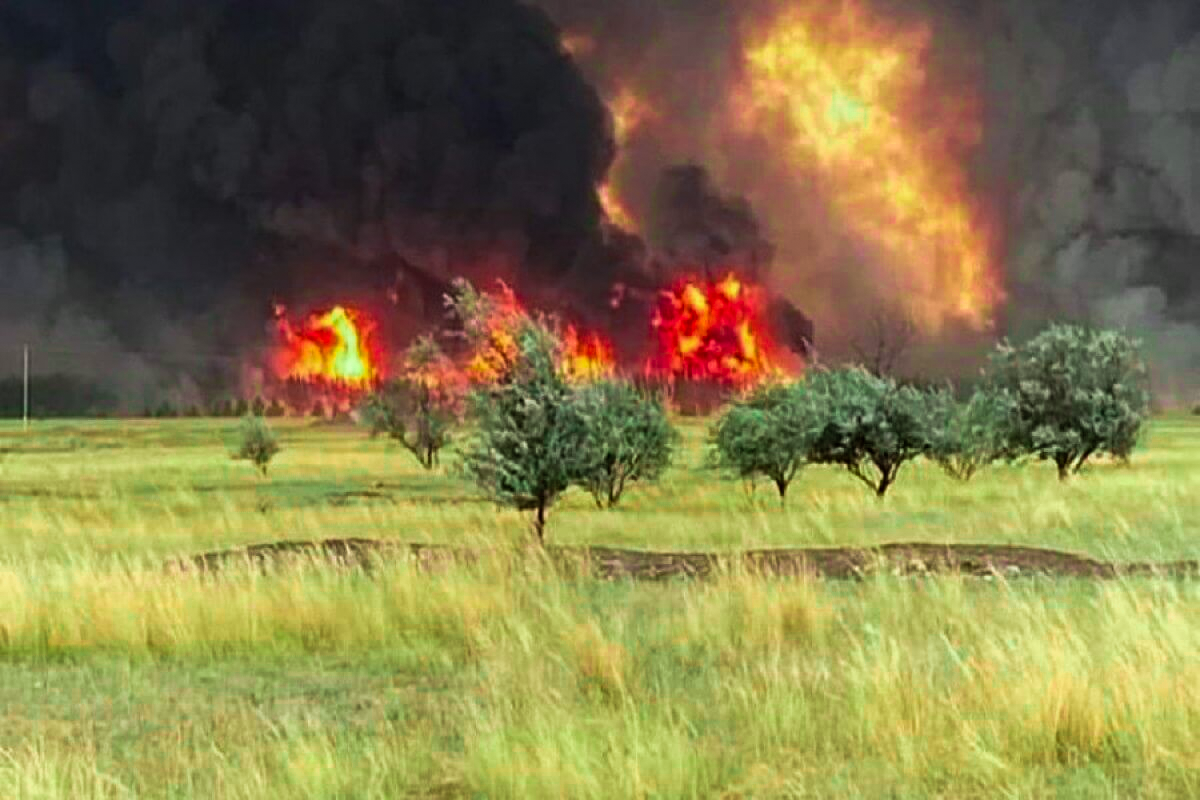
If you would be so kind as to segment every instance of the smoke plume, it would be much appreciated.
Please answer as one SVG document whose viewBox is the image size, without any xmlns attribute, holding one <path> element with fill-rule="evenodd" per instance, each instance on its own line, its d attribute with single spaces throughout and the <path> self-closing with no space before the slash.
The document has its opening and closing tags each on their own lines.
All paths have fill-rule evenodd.
<svg viewBox="0 0 1200 800">
<path fill-rule="evenodd" d="M 444 282 L 459 273 L 480 282 L 504 277 L 534 304 L 605 321 L 614 285 L 650 287 L 684 262 L 735 258 L 815 321 L 823 352 L 851 335 L 864 307 L 905 305 L 922 288 L 868 241 L 835 200 L 835 179 L 785 153 L 775 130 L 738 115 L 749 44 L 781 13 L 814 6 L 816 0 L 455 0 L 277 0 L 186 3 L 173 0 L 9 0 L 0 9 L 0 342 L 34 339 L 47 349 L 96 352 L 78 368 L 122 377 L 129 391 L 207 381 L 205 354 L 237 356 L 262 336 L 271 301 L 387 303 L 378 312 L 399 337 L 436 315 Z M 995 329 L 974 335 L 980 348 L 999 335 L 1025 336 L 1052 318 L 1124 326 L 1147 341 L 1160 399 L 1194 401 L 1200 378 L 1200 7 L 1189 0 L 922 0 L 856 0 L 883 32 L 926 29 L 925 100 L 907 111 L 932 124 L 961 97 L 979 119 L 978 142 L 953 154 L 966 191 L 988 228 L 991 265 L 1006 299 L 994 309 Z M 979 365 L 953 325 L 937 334 L 925 363 L 965 373 Z M 596 188 L 608 182 L 639 225 L 629 233 L 606 225 Z M 605 109 L 624 93 L 636 95 L 645 111 L 636 128 L 622 131 Z"/>
<path fill-rule="evenodd" d="M 428 291 L 398 298 L 401 307 L 423 317 L 438 284 L 460 274 L 479 280 L 501 277 L 520 287 L 554 284 L 601 235 L 596 192 L 614 153 L 604 105 L 561 47 L 558 31 L 542 13 L 512 0 L 458 0 L 453 3 L 292 0 L 176 2 L 21 0 L 0 7 L 0 221 L 6 229 L 0 263 L 10 307 L 0 323 L 5 342 L 21 338 L 101 355 L 80 360 L 140 383 L 136 354 L 150 349 L 175 353 L 179 373 L 197 372 L 181 361 L 231 356 L 262 335 L 270 303 L 378 302 L 389 290 L 421 283 Z"/>
</svg>

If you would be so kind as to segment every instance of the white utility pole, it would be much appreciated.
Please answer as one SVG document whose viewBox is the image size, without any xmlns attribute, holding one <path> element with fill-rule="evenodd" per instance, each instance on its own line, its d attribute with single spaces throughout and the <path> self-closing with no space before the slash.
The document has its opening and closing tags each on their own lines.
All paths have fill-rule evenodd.
<svg viewBox="0 0 1200 800">
<path fill-rule="evenodd" d="M 24 351 L 23 390 L 23 429 L 27 432 L 29 428 L 29 367 L 30 359 L 29 346 L 25 344 Z"/>
</svg>

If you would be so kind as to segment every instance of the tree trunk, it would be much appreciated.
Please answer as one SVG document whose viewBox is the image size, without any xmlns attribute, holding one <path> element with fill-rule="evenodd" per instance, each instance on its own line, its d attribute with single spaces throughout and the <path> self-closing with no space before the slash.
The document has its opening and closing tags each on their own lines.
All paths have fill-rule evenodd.
<svg viewBox="0 0 1200 800">
<path fill-rule="evenodd" d="M 544 501 L 537 506 L 534 524 L 534 532 L 539 545 L 544 547 L 544 535 L 545 527 L 546 507 Z"/>
<path fill-rule="evenodd" d="M 1056 462 L 1059 480 L 1064 482 L 1068 480 L 1070 476 L 1070 460 L 1064 461 L 1059 458 Z"/>
<path fill-rule="evenodd" d="M 785 504 L 788 487 L 788 482 L 781 478 L 774 480 L 780 497 L 781 506 Z"/>
</svg>

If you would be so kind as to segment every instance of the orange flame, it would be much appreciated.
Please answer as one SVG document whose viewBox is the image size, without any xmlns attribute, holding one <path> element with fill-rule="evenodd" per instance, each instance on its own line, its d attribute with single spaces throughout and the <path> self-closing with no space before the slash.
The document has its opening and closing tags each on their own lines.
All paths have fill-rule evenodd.
<svg viewBox="0 0 1200 800">
<path fill-rule="evenodd" d="M 630 89 L 621 89 L 609 104 L 609 110 L 612 116 L 614 139 L 618 149 L 618 163 L 621 156 L 620 151 L 639 128 L 654 116 L 653 110 L 639 95 Z M 599 188 L 599 198 L 606 217 L 614 225 L 628 231 L 637 230 L 637 224 L 611 179 Z M 620 164 L 615 162 L 611 171 L 617 172 Z"/>
<path fill-rule="evenodd" d="M 476 338 L 475 348 L 464 369 L 468 379 L 475 383 L 494 383 L 502 377 L 518 357 L 517 330 L 521 323 L 528 319 L 528 314 L 511 289 L 501 282 L 498 292 L 488 294 L 489 308 L 485 318 L 479 321 L 483 329 Z M 577 381 L 593 381 L 612 374 L 616 368 L 612 348 L 599 333 L 581 332 L 574 326 L 568 325 L 563 332 L 560 367 L 569 379 Z"/>
<path fill-rule="evenodd" d="M 618 146 L 624 145 L 629 139 L 643 124 L 654 116 L 654 112 L 646 102 L 635 92 L 627 88 L 620 91 L 610 104 L 610 111 L 613 119 L 615 140 Z"/>
<path fill-rule="evenodd" d="M 864 237 L 878 246 L 901 276 L 924 328 L 935 331 L 949 318 L 960 318 L 977 328 L 988 327 L 994 306 L 1001 298 L 990 260 L 988 235 L 971 210 L 961 159 L 981 136 L 975 108 L 960 98 L 936 95 L 941 106 L 918 118 L 912 109 L 930 104 L 925 62 L 930 38 L 929 29 L 891 30 L 871 19 L 857 0 L 790 6 L 746 53 L 747 78 L 740 100 L 743 123 L 755 130 L 778 125 L 787 144 L 787 156 L 798 168 L 815 167 L 826 179 L 835 209 Z"/>
<path fill-rule="evenodd" d="M 517 332 L 520 325 L 527 317 L 527 313 L 510 288 L 498 280 L 498 290 L 485 295 L 487 299 L 486 313 L 479 319 L 473 320 L 471 324 L 480 326 L 478 330 L 474 331 L 474 350 L 464 370 L 469 380 L 475 383 L 494 383 L 499 380 L 518 357 Z"/>
<path fill-rule="evenodd" d="M 626 231 L 636 230 L 636 224 L 631 213 L 617 196 L 612 187 L 611 183 L 604 183 L 599 190 L 599 197 L 603 211 L 609 222 Z"/>
<path fill-rule="evenodd" d="M 361 312 L 337 306 L 323 314 L 313 314 L 297 328 L 284 317 L 285 309 L 277 306 L 278 328 L 282 342 L 275 355 L 275 372 L 279 378 L 326 384 L 356 390 L 367 390 L 382 378 L 378 358 L 373 349 L 374 322 Z"/>
<path fill-rule="evenodd" d="M 743 284 L 733 273 L 719 281 L 688 280 L 665 292 L 651 323 L 659 333 L 660 353 L 650 368 L 681 378 L 707 380 L 734 385 L 743 385 L 765 377 L 775 371 L 769 354 L 770 346 L 760 314 L 760 292 Z"/>
<path fill-rule="evenodd" d="M 595 381 L 612 375 L 616 366 L 612 347 L 598 334 L 594 332 L 580 334 L 574 326 L 568 326 L 563 336 L 564 354 L 564 369 L 570 379 L 581 381 Z"/>
</svg>

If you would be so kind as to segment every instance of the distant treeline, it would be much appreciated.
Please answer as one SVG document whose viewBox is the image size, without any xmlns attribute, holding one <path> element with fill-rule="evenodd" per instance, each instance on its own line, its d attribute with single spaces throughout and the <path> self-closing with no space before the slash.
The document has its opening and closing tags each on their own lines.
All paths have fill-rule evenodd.
<svg viewBox="0 0 1200 800">
<path fill-rule="evenodd" d="M 108 416 L 116 413 L 118 406 L 116 395 L 95 381 L 76 376 L 61 374 L 30 377 L 30 417 L 43 419 L 50 418 Z M 19 377 L 0 378 L 0 418 L 20 418 L 23 413 L 23 380 Z"/>
<path fill-rule="evenodd" d="M 274 417 L 299 414 L 324 417 L 334 416 L 336 409 L 318 400 L 286 404 L 278 399 L 270 402 L 260 398 L 251 400 L 228 396 L 197 403 L 184 403 L 163 400 L 150 403 L 141 408 L 122 406 L 116 394 L 97 381 L 69 374 L 54 374 L 30 377 L 30 415 L 32 419 L 97 418 L 118 416 L 171 417 L 240 417 L 252 412 L 261 416 Z M 23 383 L 20 376 L 0 378 L 0 419 L 20 419 L 23 413 Z"/>
</svg>

